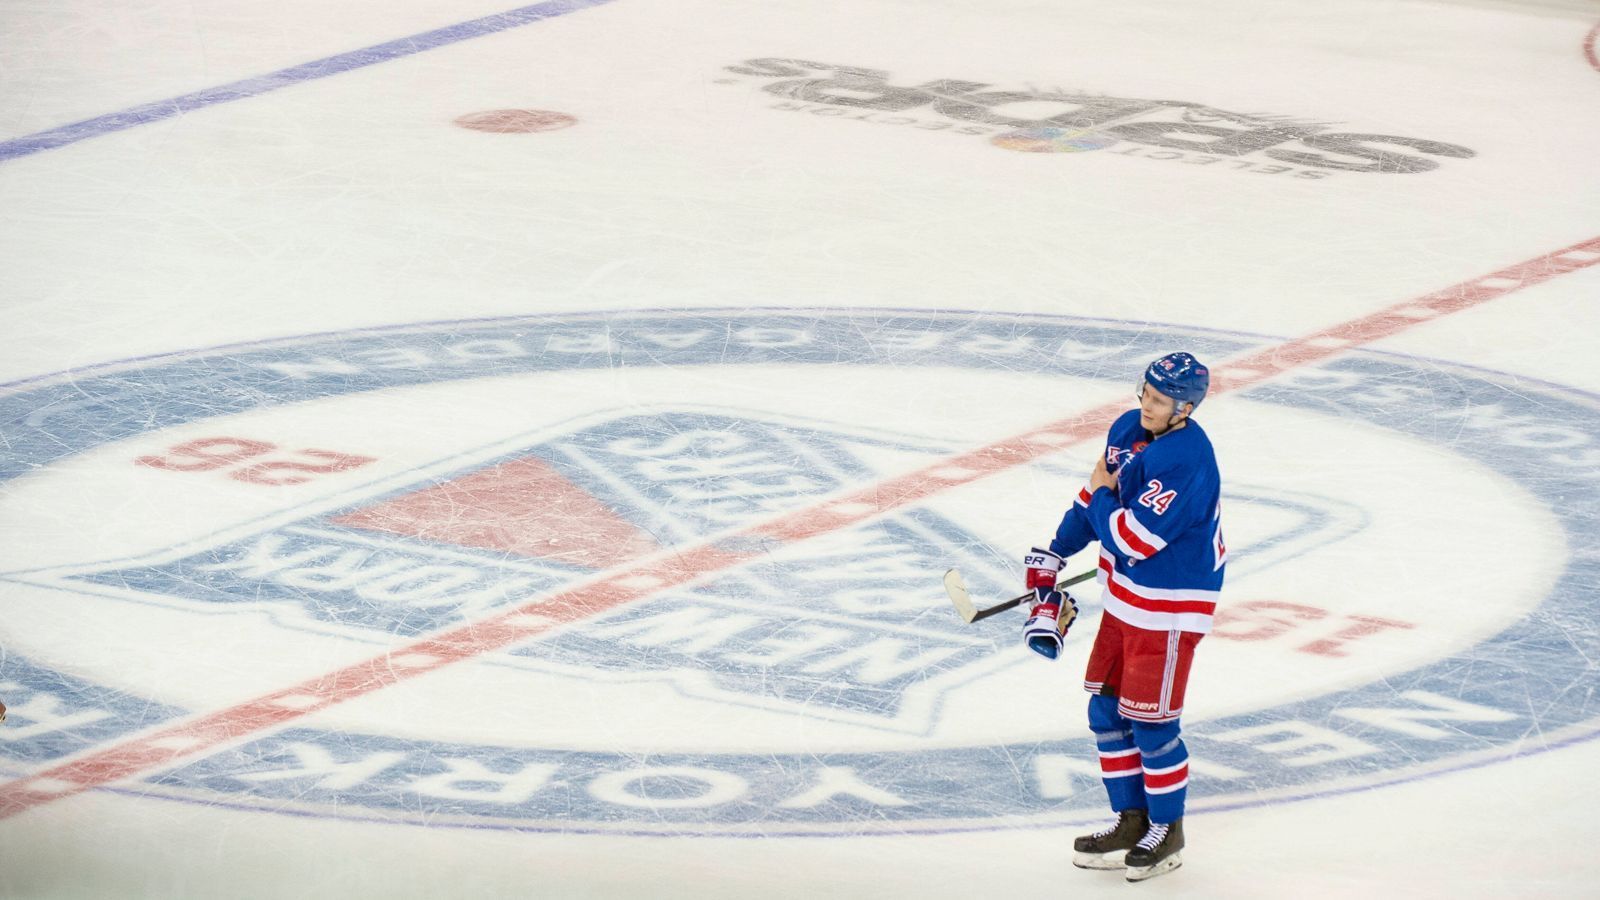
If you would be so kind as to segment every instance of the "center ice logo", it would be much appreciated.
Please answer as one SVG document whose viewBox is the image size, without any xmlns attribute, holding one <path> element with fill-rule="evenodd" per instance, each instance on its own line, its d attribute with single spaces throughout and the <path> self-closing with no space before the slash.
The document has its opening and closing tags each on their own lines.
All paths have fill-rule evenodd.
<svg viewBox="0 0 1600 900">
<path fill-rule="evenodd" d="M 425 634 L 467 621 L 635 558 L 803 505 L 809 498 L 882 477 L 865 459 L 888 452 L 936 457 L 946 448 L 722 414 L 663 412 L 612 418 L 534 444 L 513 454 L 469 461 L 451 460 L 455 473 L 177 558 L 67 576 L 72 581 L 263 611 L 285 625 L 337 633 Z M 931 511 L 917 510 L 884 518 L 775 562 L 757 564 L 571 628 L 550 640 L 516 652 L 530 670 L 652 672 L 689 695 L 906 730 L 925 731 L 944 687 L 1016 660 L 996 661 L 991 639 L 973 632 L 910 588 L 944 565 L 963 564 L 988 586 L 1002 584 L 1006 573 L 977 537 Z"/>
<path fill-rule="evenodd" d="M 204 423 L 333 415 L 314 406 L 345 397 L 378 416 L 440 394 L 508 401 L 572 395 L 569 409 L 527 434 L 498 434 L 385 474 L 346 458 L 338 490 L 304 492 L 305 503 L 155 551 L 0 573 L 33 607 L 92 600 L 130 621 L 150 610 L 197 623 L 230 622 L 294 651 L 391 642 L 464 623 L 646 555 L 689 545 L 971 446 L 970 435 L 896 433 L 873 424 L 801 418 L 764 407 L 656 402 L 586 410 L 582 380 L 632 366 L 695 384 L 790 383 L 813 372 L 858 374 L 872 397 L 897 377 L 917 396 L 923 378 L 959 370 L 965 380 L 1041 377 L 1119 386 L 1157 350 L 1179 342 L 1208 358 L 1237 356 L 1260 344 L 1256 337 L 1068 319 L 944 313 L 767 311 L 548 317 L 357 334 L 177 358 L 29 386 L 0 398 L 5 421 L 16 422 L 0 477 L 41 485 L 78 456 L 137 445 L 122 461 L 174 490 L 187 477 L 132 461 L 187 446 Z M 1010 733 L 1004 686 L 1025 660 L 1010 629 L 965 627 L 944 607 L 935 573 L 960 564 L 977 594 L 1000 598 L 1014 590 L 1014 539 L 988 495 L 977 505 L 915 502 L 838 532 L 757 553 L 750 562 L 570 625 L 473 668 L 492 697 L 443 726 L 460 694 L 418 700 L 398 718 L 360 711 L 316 719 L 191 759 L 130 786 L 139 793 L 309 814 L 539 829 L 711 834 L 937 830 L 986 822 L 1076 821 L 1100 816 L 1098 769 L 1085 736 Z M 1597 711 L 1584 686 L 1600 637 L 1562 624 L 1592 616 L 1600 560 L 1578 551 L 1544 574 L 1524 567 L 1547 610 L 1473 633 L 1366 683 L 1333 682 L 1190 723 L 1196 810 L 1371 787 L 1515 754 L 1533 730 L 1551 745 L 1593 734 Z M 1237 395 L 1255 408 L 1429 440 L 1428 460 L 1449 453 L 1524 485 L 1581 479 L 1600 436 L 1568 394 L 1478 372 L 1377 354 L 1359 354 Z M 1365 642 L 1393 639 L 1427 651 L 1439 622 L 1249 593 L 1251 574 L 1361 544 L 1374 527 L 1369 511 L 1331 491 L 1258 484 L 1241 471 L 1230 480 L 1232 586 L 1214 640 L 1245 651 L 1283 641 L 1308 659 L 1343 661 Z M 13 715 L 0 736 L 0 768 L 46 763 L 209 707 L 49 645 L 17 645 L 0 663 L 0 687 Z M 638 698 L 611 718 L 592 714 L 587 731 L 517 744 L 480 733 L 481 719 L 544 715 L 554 725 L 585 716 L 587 692 Z M 217 485 L 291 480 L 338 461 L 300 450 L 297 456 L 230 463 Z M 1537 524 L 1584 539 L 1600 512 L 1594 492 L 1571 492 Z M 1043 463 L 1038 484 L 1075 483 L 1082 473 Z M 530 393 L 520 379 L 558 378 L 568 394 Z M 628 736 L 672 730 L 671 746 L 627 746 Z M 1361 597 L 1363 572 L 1341 568 L 1351 602 Z M 95 487 L 107 515 L 119 514 L 117 494 Z M 1529 710 L 1528 695 L 1560 700 Z M 1408 529 L 1409 548 L 1430 535 Z"/>
</svg>

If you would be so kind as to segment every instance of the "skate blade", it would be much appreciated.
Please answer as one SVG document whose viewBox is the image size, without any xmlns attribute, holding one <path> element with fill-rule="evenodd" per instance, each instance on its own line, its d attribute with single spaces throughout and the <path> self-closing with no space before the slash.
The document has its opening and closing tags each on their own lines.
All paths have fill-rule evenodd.
<svg viewBox="0 0 1600 900">
<path fill-rule="evenodd" d="M 1076 852 L 1072 861 L 1073 866 L 1083 869 L 1100 870 L 1121 870 L 1125 868 L 1123 860 L 1127 852 L 1118 850 L 1103 854 L 1087 852 Z"/>
<path fill-rule="evenodd" d="M 1182 866 L 1181 851 L 1152 866 L 1127 868 L 1126 878 L 1127 882 L 1137 882 L 1149 879 L 1169 872 Z"/>
</svg>

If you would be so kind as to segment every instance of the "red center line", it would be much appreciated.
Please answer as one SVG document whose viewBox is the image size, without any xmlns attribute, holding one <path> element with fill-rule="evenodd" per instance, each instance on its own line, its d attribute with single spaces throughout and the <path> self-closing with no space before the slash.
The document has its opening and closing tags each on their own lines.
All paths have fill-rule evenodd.
<svg viewBox="0 0 1600 900">
<path fill-rule="evenodd" d="M 681 549 L 664 549 L 545 597 L 405 645 L 397 649 L 242 703 L 141 733 L 0 786 L 0 818 L 114 782 L 153 773 L 223 745 L 257 735 L 315 712 L 461 661 L 535 638 L 560 625 L 581 621 L 766 555 L 773 543 L 792 543 L 842 529 L 942 492 L 1027 463 L 1098 435 L 1128 404 L 1116 401 L 1037 428 L 736 532 Z M 1600 238 L 1595 238 L 1253 353 L 1215 369 L 1212 393 L 1236 391 L 1415 326 L 1600 262 Z"/>
</svg>

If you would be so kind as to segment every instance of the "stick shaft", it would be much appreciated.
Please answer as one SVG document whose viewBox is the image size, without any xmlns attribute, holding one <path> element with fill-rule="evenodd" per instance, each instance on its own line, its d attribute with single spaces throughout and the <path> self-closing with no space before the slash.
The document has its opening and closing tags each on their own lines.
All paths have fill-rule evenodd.
<svg viewBox="0 0 1600 900">
<path fill-rule="evenodd" d="M 1030 591 L 992 607 L 979 610 L 970 621 L 975 622 L 1016 607 L 1033 598 L 1034 593 Z M 1064 582 L 1058 583 L 1058 588 L 1075 585 L 1093 578 L 1096 573 L 1094 569 L 1069 578 Z"/>
</svg>

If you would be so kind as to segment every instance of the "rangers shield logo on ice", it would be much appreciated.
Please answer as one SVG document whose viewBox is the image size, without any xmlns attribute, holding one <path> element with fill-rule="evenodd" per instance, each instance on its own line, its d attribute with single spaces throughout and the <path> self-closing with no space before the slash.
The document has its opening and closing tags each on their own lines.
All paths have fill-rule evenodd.
<svg viewBox="0 0 1600 900">
<path fill-rule="evenodd" d="M 1016 559 L 1071 499 L 1097 449 L 1088 443 L 914 499 L 872 491 L 1006 434 L 1070 413 L 1174 345 L 1216 364 L 1267 343 L 1252 335 L 1042 316 L 854 310 L 766 310 L 547 316 L 346 333 L 131 362 L 15 385 L 0 400 L 9 433 L 0 478 L 41 534 L 69 519 L 81 533 L 0 572 L 16 591 L 17 642 L 0 665 L 8 722 L 0 732 L 0 768 L 7 777 L 277 689 L 559 595 L 536 636 L 482 652 L 461 646 L 389 661 L 437 671 L 196 754 L 118 790 L 295 814 L 483 827 L 689 835 L 922 831 L 1098 819 L 1103 765 L 1083 724 L 1076 684 L 1100 608 L 1088 601 L 1048 675 L 1015 639 L 1020 615 L 966 624 L 950 610 L 938 578 L 959 566 L 975 599 L 998 601 L 1020 590 Z M 1491 566 L 1469 576 L 1449 560 L 1494 557 L 1492 538 L 1469 526 L 1486 496 L 1503 527 L 1582 535 L 1600 515 L 1597 491 L 1567 490 L 1547 504 L 1548 484 L 1584 478 L 1600 429 L 1563 389 L 1405 357 L 1355 353 L 1204 404 L 1198 414 L 1221 443 L 1241 421 L 1273 421 L 1272 456 L 1242 444 L 1226 448 L 1229 544 L 1208 551 L 1230 574 L 1184 715 L 1194 811 L 1372 788 L 1516 755 L 1533 729 L 1552 747 L 1597 729 L 1586 635 L 1560 631 L 1563 616 L 1594 614 L 1600 559 L 1577 551 L 1520 560 L 1512 591 Z M 1286 459 L 1349 428 L 1366 429 L 1405 478 L 1371 490 L 1334 472 L 1309 479 Z M 59 610 L 69 606 L 94 626 L 150 634 L 146 656 L 116 661 L 78 659 L 61 636 Z M 1401 539 L 1416 549 L 1404 574 L 1350 565 Z M 195 679 L 158 647 L 179 648 L 239 677 L 224 684 Z M 638 596 L 586 606 L 586 586 L 631 578 Z M 1024 686 L 1055 678 L 1061 704 L 1041 720 Z M 964 409 L 961 434 L 915 414 L 935 402 Z M 1397 604 L 1364 583 L 1389 577 L 1418 587 Z M 930 373 L 954 372 L 967 395 L 934 397 Z M 1170 485 L 1139 491 L 1158 515 Z M 1067 560 L 1064 577 L 1094 566 L 1088 557 Z M 1533 715 L 1527 696 L 1561 698 Z"/>
</svg>

